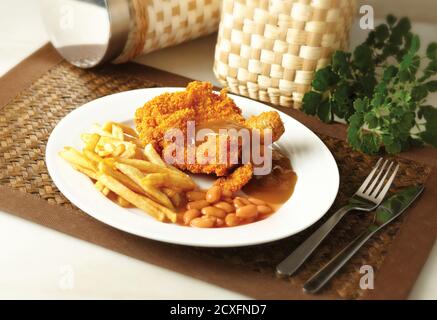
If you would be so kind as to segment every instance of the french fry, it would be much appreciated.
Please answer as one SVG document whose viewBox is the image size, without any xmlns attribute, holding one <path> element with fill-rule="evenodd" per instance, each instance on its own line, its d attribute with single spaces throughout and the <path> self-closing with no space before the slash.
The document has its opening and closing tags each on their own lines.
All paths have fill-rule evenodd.
<svg viewBox="0 0 437 320">
<path fill-rule="evenodd" d="M 100 138 L 100 136 L 99 135 L 94 133 L 95 134 L 91 134 L 85 143 L 84 151 L 85 150 L 94 151 L 97 144 Z"/>
<path fill-rule="evenodd" d="M 137 184 L 140 185 L 144 192 L 153 199 L 159 203 L 170 209 L 174 209 L 173 205 L 171 201 L 167 196 L 167 195 L 156 188 L 155 187 L 142 182 L 142 181 L 145 176 L 140 170 L 134 167 L 124 164 L 115 162 L 115 167 L 131 179 Z"/>
<path fill-rule="evenodd" d="M 112 137 L 112 132 L 110 129 L 109 131 L 105 130 L 97 124 L 94 124 L 92 127 L 92 132 L 98 134 L 103 137 Z M 112 124 L 111 127 L 112 129 Z"/>
<path fill-rule="evenodd" d="M 106 143 L 103 147 L 104 150 L 110 152 L 111 154 L 113 153 L 115 149 L 114 145 L 110 143 Z"/>
<path fill-rule="evenodd" d="M 94 185 L 97 190 L 101 192 L 105 186 L 99 181 L 96 181 Z"/>
<path fill-rule="evenodd" d="M 112 155 L 112 152 L 107 150 L 100 150 L 97 152 L 98 156 L 102 157 L 106 157 Z"/>
<path fill-rule="evenodd" d="M 134 157 L 137 153 L 137 147 L 133 144 L 128 142 L 128 143 L 125 144 L 125 151 L 119 156 L 122 158 L 130 158 Z"/>
<path fill-rule="evenodd" d="M 103 130 L 109 133 L 112 133 L 112 122 L 107 122 L 100 128 Z"/>
<path fill-rule="evenodd" d="M 117 157 L 122 155 L 126 150 L 126 148 L 124 144 L 119 144 L 119 145 L 115 147 L 115 149 L 112 154 L 113 154 L 114 157 Z"/>
<path fill-rule="evenodd" d="M 141 187 L 129 177 L 122 173 L 115 170 L 109 165 L 104 161 L 103 161 L 99 163 L 98 168 L 99 172 L 107 175 L 111 176 L 119 181 L 135 192 L 142 194 L 146 194 L 145 193 Z"/>
<path fill-rule="evenodd" d="M 112 125 L 112 135 L 113 137 L 122 141 L 124 141 L 124 133 L 122 128 L 118 125 L 114 123 Z"/>
<path fill-rule="evenodd" d="M 81 140 L 84 141 L 82 142 L 86 144 L 90 139 L 92 134 L 88 133 L 82 133 L 80 137 L 81 137 Z"/>
<path fill-rule="evenodd" d="M 99 181 L 109 189 L 135 206 L 140 209 L 151 215 L 160 221 L 164 221 L 166 216 L 164 210 L 160 210 L 156 203 L 153 203 L 153 201 L 143 196 L 137 194 L 116 179 L 110 176 L 102 173 L 99 177 Z"/>
<path fill-rule="evenodd" d="M 91 161 L 97 166 L 99 162 L 101 162 L 103 159 L 93 151 L 92 151 L 85 149 L 83 151 L 84 156 Z"/>
<path fill-rule="evenodd" d="M 182 199 L 179 193 L 176 191 L 172 189 L 168 188 L 163 188 L 162 191 L 169 197 L 173 204 L 175 208 L 181 207 L 180 206 L 182 202 Z"/>
<path fill-rule="evenodd" d="M 145 146 L 134 129 L 124 124 L 115 122 L 107 122 L 102 126 L 95 124 L 91 133 L 82 134 L 81 138 L 84 144 L 82 152 L 70 147 L 66 147 L 59 153 L 73 168 L 94 180 L 96 189 L 108 198 L 122 207 L 136 207 L 150 214 L 160 221 L 169 220 L 173 222 L 177 221 L 178 216 L 173 208 L 181 206 L 183 199 L 180 194 L 185 190 L 195 189 L 194 181 L 187 175 L 173 166 L 166 164 L 151 144 Z"/>
<path fill-rule="evenodd" d="M 66 147 L 61 152 L 60 150 L 59 155 L 66 160 L 71 163 L 73 163 L 81 167 L 91 170 L 95 172 L 96 171 L 96 167 L 93 162 L 88 159 L 81 153 L 75 149 L 70 147 Z"/>
<path fill-rule="evenodd" d="M 164 166 L 144 160 L 136 159 L 131 159 L 117 158 L 118 162 L 130 165 L 146 173 L 165 173 L 180 174 L 181 176 L 189 178 L 189 176 L 184 173 L 180 171 L 174 171 L 170 169 L 166 166 Z"/>
<path fill-rule="evenodd" d="M 125 133 L 128 135 L 132 136 L 130 137 L 138 138 L 138 135 L 136 131 L 132 128 L 122 123 L 114 122 L 111 123 L 114 125 L 116 125 L 120 127 L 123 131 Z"/>
<path fill-rule="evenodd" d="M 189 178 L 183 177 L 179 175 L 171 173 L 152 173 L 147 175 L 141 182 L 152 185 L 158 187 L 166 187 L 171 188 L 175 187 L 184 190 L 193 190 L 196 186 L 194 182 Z"/>
<path fill-rule="evenodd" d="M 113 145 L 115 148 L 121 144 L 123 144 L 125 149 L 125 151 L 119 156 L 125 158 L 129 158 L 133 157 L 139 152 L 138 147 L 135 143 L 127 141 L 122 141 L 115 138 L 111 136 L 110 137 L 106 136 L 101 136 L 99 142 L 98 142 L 96 147 L 99 151 L 98 153 L 102 150 L 108 151 L 111 150 L 111 155 L 114 150 L 110 149 L 105 149 L 105 147 L 109 144 Z"/>
<path fill-rule="evenodd" d="M 112 132 L 108 132 L 104 130 L 100 127 L 98 125 L 94 125 L 92 129 L 93 132 L 100 135 L 102 137 L 108 138 L 109 139 L 113 139 L 114 141 L 123 142 L 129 142 L 135 144 L 137 147 L 142 148 L 144 147 L 144 144 L 139 140 L 135 137 L 124 135 L 124 141 L 114 138 L 114 135 L 113 137 Z"/>
<path fill-rule="evenodd" d="M 79 172 L 80 172 L 84 174 L 90 178 L 94 180 L 97 180 L 98 178 L 96 172 L 87 168 L 85 168 L 79 165 L 69 162 L 72 167 Z"/>
<path fill-rule="evenodd" d="M 175 167 L 171 165 L 166 164 L 151 144 L 148 144 L 144 149 L 144 153 L 149 161 L 153 163 L 158 164 L 164 166 L 173 171 L 186 176 L 184 173 Z"/>
<path fill-rule="evenodd" d="M 157 164 L 165 167 L 167 166 L 160 156 L 151 144 L 150 143 L 146 145 L 144 149 L 144 153 L 149 161 L 155 164 Z"/>
<path fill-rule="evenodd" d="M 94 185 L 98 191 L 99 191 L 104 195 L 108 198 L 111 191 L 99 181 L 97 180 Z"/>
<path fill-rule="evenodd" d="M 101 192 L 102 192 L 103 195 L 108 196 L 110 192 L 110 190 L 106 187 L 104 187 Z"/>
<path fill-rule="evenodd" d="M 130 208 L 134 206 L 133 205 L 122 197 L 118 195 L 117 194 L 116 203 L 122 207 L 126 208 Z"/>
</svg>

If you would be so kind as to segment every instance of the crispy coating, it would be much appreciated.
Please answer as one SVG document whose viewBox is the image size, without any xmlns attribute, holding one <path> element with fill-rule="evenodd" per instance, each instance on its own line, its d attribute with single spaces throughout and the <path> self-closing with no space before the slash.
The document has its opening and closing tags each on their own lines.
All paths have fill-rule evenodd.
<svg viewBox="0 0 437 320">
<path fill-rule="evenodd" d="M 226 90 L 222 90 L 219 95 L 212 92 L 212 83 L 195 81 L 188 84 L 185 91 L 170 93 L 165 93 L 145 103 L 143 107 L 138 109 L 135 114 L 135 118 L 136 128 L 139 133 L 140 139 L 147 143 L 152 143 L 159 151 L 164 147 L 163 138 L 166 131 L 171 128 L 180 128 L 185 134 L 187 121 L 192 120 L 196 120 L 196 125 L 200 125 L 211 120 L 230 120 L 238 123 L 243 124 L 245 120 L 241 115 L 241 111 L 235 104 L 232 99 L 226 95 Z"/>
<path fill-rule="evenodd" d="M 213 185 L 220 186 L 222 190 L 225 190 L 233 192 L 237 192 L 245 185 L 250 181 L 253 175 L 253 165 L 250 163 L 241 166 L 235 169 L 229 176 L 217 179 Z"/>
<path fill-rule="evenodd" d="M 269 112 L 264 112 L 256 116 L 252 116 L 245 121 L 245 126 L 251 129 L 259 129 L 262 137 L 265 129 L 272 129 L 272 142 L 277 141 L 281 136 L 285 130 L 283 123 L 278 113 L 274 111 Z"/>
<path fill-rule="evenodd" d="M 262 129 L 272 129 L 273 141 L 277 141 L 284 131 L 284 127 L 278 112 L 265 112 L 257 116 L 252 117 L 246 120 L 232 99 L 228 97 L 224 89 L 218 95 L 212 91 L 212 83 L 195 81 L 189 83 L 185 91 L 162 94 L 145 103 L 143 107 L 136 110 L 135 117 L 136 128 L 140 138 L 145 144 L 150 143 L 160 152 L 171 142 L 165 140 L 164 135 L 170 129 L 175 128 L 179 129 L 186 135 L 188 121 L 195 121 L 196 127 L 201 127 L 215 121 L 226 120 L 242 127 Z M 235 169 L 235 162 L 229 160 L 236 157 L 240 160 L 241 152 L 240 141 L 237 149 L 233 155 L 229 151 L 227 162 L 208 161 L 207 154 L 203 153 L 202 148 L 208 146 L 209 140 L 196 146 L 195 163 L 188 161 L 188 152 L 186 146 L 184 150 L 184 163 L 174 165 L 181 169 L 196 173 L 214 174 L 220 177 L 229 176 L 225 178 L 218 179 L 217 183 L 227 189 L 234 191 L 238 190 L 251 179 L 253 172 L 252 164 L 246 164 Z M 230 151 L 229 140 L 225 147 Z M 216 145 L 216 151 L 220 146 Z"/>
</svg>

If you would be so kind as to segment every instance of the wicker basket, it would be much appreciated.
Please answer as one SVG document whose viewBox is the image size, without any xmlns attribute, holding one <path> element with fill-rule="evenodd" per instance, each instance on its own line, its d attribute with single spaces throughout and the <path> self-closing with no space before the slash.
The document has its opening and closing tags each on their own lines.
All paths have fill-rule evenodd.
<svg viewBox="0 0 437 320">
<path fill-rule="evenodd" d="M 132 18 L 127 43 L 122 53 L 114 62 L 121 63 L 131 60 L 142 54 L 146 54 L 155 50 L 178 44 L 216 31 L 220 20 L 220 0 L 130 0 L 130 9 Z"/>
<path fill-rule="evenodd" d="M 349 31 L 355 12 L 356 0 L 224 0 L 215 55 L 214 72 L 219 81 L 235 93 L 259 100 L 287 107 L 300 108 L 303 96 L 310 88 L 315 71 L 329 63 L 331 54 L 337 49 L 342 49 L 347 46 Z"/>
</svg>

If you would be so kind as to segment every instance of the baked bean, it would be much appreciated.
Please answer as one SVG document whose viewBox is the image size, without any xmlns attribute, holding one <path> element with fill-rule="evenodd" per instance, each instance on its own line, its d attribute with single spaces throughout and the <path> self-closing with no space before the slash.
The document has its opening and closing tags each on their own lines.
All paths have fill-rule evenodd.
<svg viewBox="0 0 437 320">
<path fill-rule="evenodd" d="M 226 224 L 225 223 L 224 219 L 218 218 L 216 220 L 216 226 L 218 227 L 222 227 Z"/>
<path fill-rule="evenodd" d="M 240 222 L 240 218 L 235 215 L 237 214 L 233 213 L 231 213 L 226 216 L 225 221 L 226 225 L 230 227 L 237 226 Z"/>
<path fill-rule="evenodd" d="M 219 218 L 223 218 L 226 216 L 226 212 L 223 210 L 219 208 L 212 206 L 207 206 L 209 207 L 204 207 L 201 211 L 201 213 L 207 216 L 213 216 Z"/>
<path fill-rule="evenodd" d="M 256 217 L 258 213 L 257 208 L 255 205 L 251 204 L 244 206 L 237 209 L 236 214 L 239 217 L 245 219 Z"/>
<path fill-rule="evenodd" d="M 264 206 L 266 205 L 265 201 L 255 198 L 251 197 L 247 199 L 249 200 L 248 201 L 253 204 L 259 206 Z"/>
<path fill-rule="evenodd" d="M 237 199 L 242 202 L 242 203 L 246 205 L 250 205 L 251 203 L 247 198 L 239 197 L 234 198 Z"/>
<path fill-rule="evenodd" d="M 234 199 L 230 198 L 223 198 L 223 201 L 228 203 L 232 205 L 233 205 L 233 203 Z"/>
<path fill-rule="evenodd" d="M 223 201 L 217 203 L 213 206 L 218 208 L 222 210 L 223 210 L 227 213 L 233 212 L 235 210 L 234 206 L 227 202 Z"/>
<path fill-rule="evenodd" d="M 196 201 L 193 201 L 188 203 L 187 205 L 187 209 L 196 209 L 200 210 L 205 207 L 209 206 L 209 202 L 208 202 L 205 200 L 200 200 Z"/>
<path fill-rule="evenodd" d="M 216 219 L 213 217 L 205 216 L 200 217 L 196 218 L 192 220 L 191 219 L 190 226 L 200 228 L 211 228 L 214 226 Z"/>
<path fill-rule="evenodd" d="M 233 200 L 233 205 L 234 203 L 235 208 L 237 208 L 237 209 L 242 207 L 246 205 L 244 202 L 243 202 L 238 198 L 237 198 Z"/>
<path fill-rule="evenodd" d="M 270 206 L 266 205 L 259 205 L 258 204 L 257 209 L 260 214 L 269 214 L 273 212 L 273 210 Z"/>
<path fill-rule="evenodd" d="M 228 190 L 223 190 L 222 193 L 222 197 L 225 198 L 232 198 L 233 194 L 232 191 Z"/>
<path fill-rule="evenodd" d="M 183 215 L 183 220 L 184 224 L 188 225 L 193 219 L 199 217 L 201 214 L 200 210 L 196 209 L 189 209 L 191 210 L 187 210 Z"/>
<path fill-rule="evenodd" d="M 186 194 L 188 201 L 192 201 L 205 200 L 206 194 L 206 192 L 204 191 L 190 191 L 186 193 Z"/>
<path fill-rule="evenodd" d="M 210 203 L 214 203 L 220 200 L 222 192 L 220 188 L 221 187 L 215 186 L 209 189 L 206 194 L 206 200 Z"/>
</svg>

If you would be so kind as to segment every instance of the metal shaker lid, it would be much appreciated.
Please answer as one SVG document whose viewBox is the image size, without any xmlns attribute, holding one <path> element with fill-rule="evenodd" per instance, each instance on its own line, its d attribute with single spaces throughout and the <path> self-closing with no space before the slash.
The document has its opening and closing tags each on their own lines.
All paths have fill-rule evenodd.
<svg viewBox="0 0 437 320">
<path fill-rule="evenodd" d="M 41 0 L 41 13 L 45 27 L 53 45 L 62 56 L 72 64 L 82 68 L 89 68 L 114 59 L 121 54 L 127 41 L 130 25 L 130 19 L 129 0 Z"/>
</svg>

